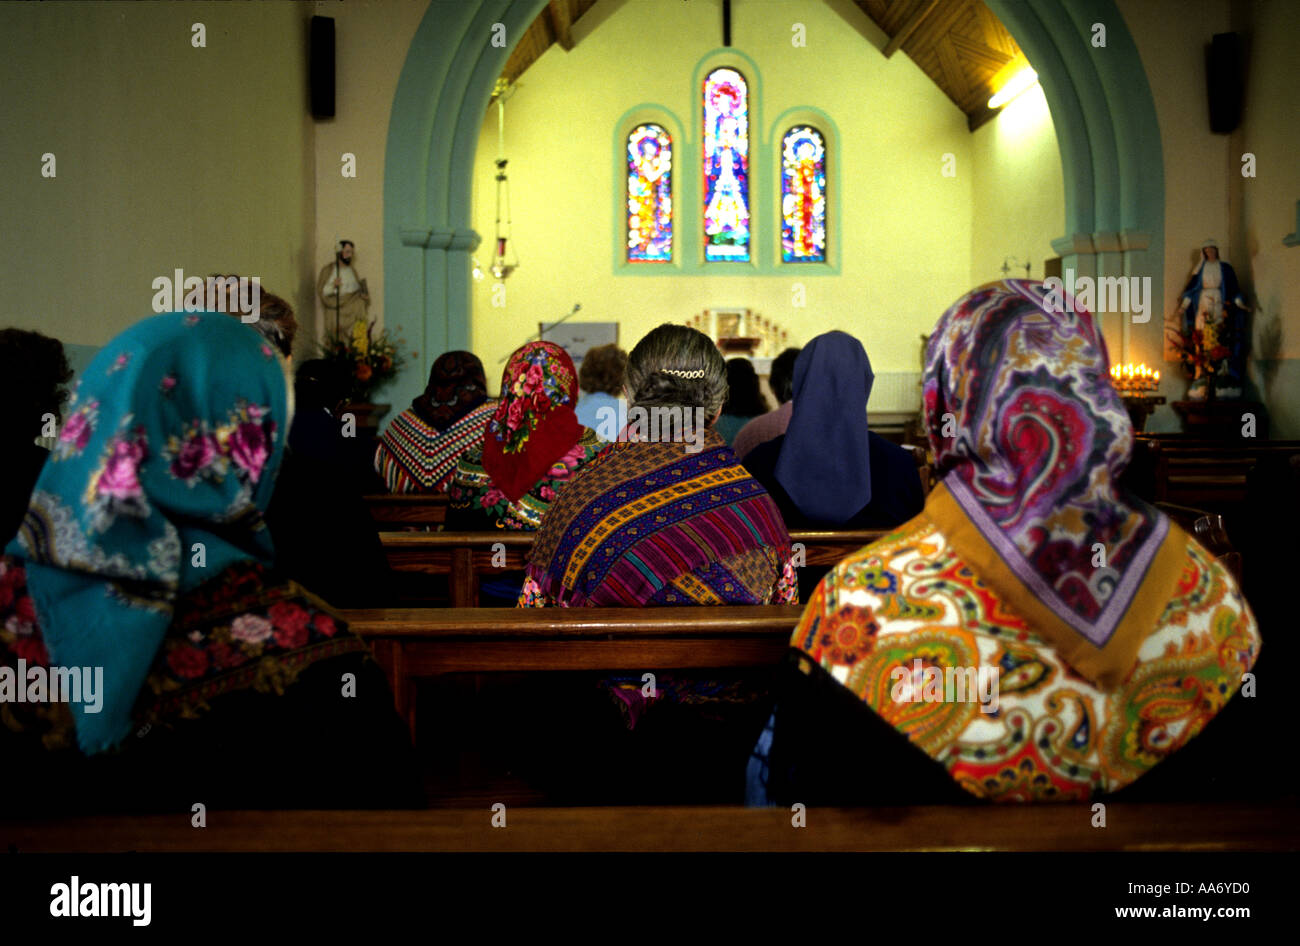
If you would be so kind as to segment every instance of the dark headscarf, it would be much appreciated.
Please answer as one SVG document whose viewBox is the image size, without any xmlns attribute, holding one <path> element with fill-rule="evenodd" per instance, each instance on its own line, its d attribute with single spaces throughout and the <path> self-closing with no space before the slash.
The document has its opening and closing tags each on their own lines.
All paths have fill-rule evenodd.
<svg viewBox="0 0 1300 946">
<path fill-rule="evenodd" d="M 792 415 L 775 469 L 775 477 L 801 511 L 811 519 L 843 525 L 871 501 L 870 457 L 866 408 L 874 378 L 868 357 L 860 341 L 841 331 L 832 331 L 819 336 L 800 351 L 794 367 Z"/>
<path fill-rule="evenodd" d="M 432 365 L 428 383 L 424 393 L 413 400 L 412 408 L 418 416 L 436 430 L 442 432 L 487 400 L 486 378 L 482 364 L 478 357 L 468 351 L 452 351 L 439 356 Z"/>
</svg>

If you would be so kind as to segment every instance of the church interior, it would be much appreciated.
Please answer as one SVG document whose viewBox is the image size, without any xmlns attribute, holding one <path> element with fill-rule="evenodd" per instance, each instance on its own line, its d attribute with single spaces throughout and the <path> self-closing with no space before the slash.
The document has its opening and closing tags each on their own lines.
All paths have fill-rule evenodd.
<svg viewBox="0 0 1300 946">
<path fill-rule="evenodd" d="M 10 762 L 85 787 L 40 810 L 15 799 L 0 816 L 0 842 L 27 851 L 507 851 L 1298 850 L 1294 767 L 1282 750 L 1300 479 L 1300 2 L 1273 0 L 317 0 L 306 2 L 0 4 L 0 61 L 6 85 L 0 190 L 11 247 L 1 328 L 56 338 L 66 358 L 65 395 L 2 539 L 0 665 L 25 668 L 103 664 L 105 712 L 55 708 L 32 723 L 0 683 Z M 641 488 L 636 516 L 661 501 L 650 435 L 605 435 L 568 402 L 607 349 L 620 357 L 608 404 L 692 404 L 710 424 L 698 457 L 701 496 L 736 495 L 708 528 L 672 521 L 638 546 L 609 500 Z M 367 747 L 329 794 L 249 793 L 211 774 L 223 765 L 301 764 L 353 742 Z M 932 697 L 922 664 L 1000 673 L 1001 711 Z M 745 460 L 731 428 L 788 403 L 766 474 Z M 423 487 L 409 457 L 469 418 L 479 425 Z M 972 576 L 944 633 L 923 572 Z M 13 405 L 36 383 L 17 355 L 0 380 Z M 882 503 L 896 475 L 910 483 L 893 519 L 850 514 Z M 562 436 L 574 431 L 515 484 L 515 459 Z M 909 682 L 915 654 L 915 700 L 890 697 L 890 667 Z M 284 589 L 267 577 L 294 556 L 310 562 Z M 988 419 L 1014 401 L 1055 420 Z M 679 574 L 679 542 L 714 558 Z M 406 765 L 414 792 L 377 790 Z M 208 319 L 261 307 L 256 325 Z M 761 408 L 732 407 L 752 379 Z M 247 278 L 213 298 L 216 273 Z M 232 621 L 232 595 L 258 603 Z"/>
</svg>

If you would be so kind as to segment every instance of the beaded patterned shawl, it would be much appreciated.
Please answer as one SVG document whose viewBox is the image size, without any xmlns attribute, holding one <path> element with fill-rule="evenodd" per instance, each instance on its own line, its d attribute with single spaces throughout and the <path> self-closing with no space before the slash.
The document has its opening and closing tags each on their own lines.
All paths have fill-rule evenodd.
<svg viewBox="0 0 1300 946">
<path fill-rule="evenodd" d="M 777 508 L 762 486 L 751 478 L 719 436 L 710 429 L 699 452 L 691 452 L 686 444 L 665 442 L 614 442 L 575 475 L 551 506 L 534 543 L 528 573 L 546 595 L 562 606 L 620 606 L 771 603 L 783 564 L 791 556 L 790 539 Z"/>
<path fill-rule="evenodd" d="M 495 406 L 492 402 L 485 402 L 441 430 L 430 425 L 413 409 L 408 409 L 393 420 L 380 438 L 375 457 L 375 468 L 392 493 L 441 492 L 448 488 L 460 457 L 468 450 L 481 442 Z"/>
</svg>

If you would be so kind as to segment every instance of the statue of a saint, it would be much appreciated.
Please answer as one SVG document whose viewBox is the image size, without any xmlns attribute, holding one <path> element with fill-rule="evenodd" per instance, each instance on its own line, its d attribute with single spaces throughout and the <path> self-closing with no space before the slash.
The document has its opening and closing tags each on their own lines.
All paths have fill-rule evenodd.
<svg viewBox="0 0 1300 946">
<path fill-rule="evenodd" d="M 1178 345 L 1182 362 L 1192 372 L 1193 380 L 1187 396 L 1191 401 L 1214 398 L 1232 399 L 1241 397 L 1245 373 L 1245 357 L 1247 340 L 1246 317 L 1250 310 L 1241 292 L 1232 266 L 1219 258 L 1218 243 L 1212 239 L 1203 244 L 1201 256 L 1181 297 L 1179 308 L 1181 338 Z"/>
<path fill-rule="evenodd" d="M 339 333 L 347 333 L 354 323 L 366 324 L 369 298 L 366 282 L 356 271 L 354 244 L 349 240 L 341 240 L 336 246 L 335 260 L 329 263 L 321 270 L 317 284 L 317 291 L 325 306 L 327 315 L 327 326 Z"/>
</svg>

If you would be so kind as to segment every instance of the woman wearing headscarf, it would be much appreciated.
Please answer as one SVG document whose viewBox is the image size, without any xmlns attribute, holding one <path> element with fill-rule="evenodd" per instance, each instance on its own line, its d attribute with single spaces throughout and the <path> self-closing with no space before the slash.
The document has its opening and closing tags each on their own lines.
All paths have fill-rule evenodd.
<svg viewBox="0 0 1300 946">
<path fill-rule="evenodd" d="M 747 469 L 768 490 L 790 528 L 892 528 L 914 517 L 923 507 L 924 495 L 916 464 L 906 450 L 869 430 L 866 411 L 874 376 L 866 352 L 858 340 L 840 330 L 819 335 L 800 352 L 794 366 L 792 414 L 786 433 L 757 446 L 743 459 Z"/>
<path fill-rule="evenodd" d="M 5 794 L 26 792 L 22 805 L 188 810 L 198 801 L 210 807 L 388 807 L 419 803 L 410 746 L 382 674 L 361 641 L 325 602 L 295 584 L 277 578 L 264 513 L 273 490 L 291 414 L 284 361 L 269 344 L 224 314 L 174 312 L 141 321 L 108 344 L 84 371 L 51 456 L 36 485 L 22 527 L 0 560 L 0 706 L 5 761 L 24 777 L 6 780 Z M 5 691 L 37 677 L 53 681 L 52 667 L 79 678 L 82 687 L 23 703 Z"/>
<path fill-rule="evenodd" d="M 1196 759 L 1194 739 L 1228 703 L 1260 651 L 1257 624 L 1231 575 L 1163 514 L 1116 486 L 1133 444 L 1131 423 L 1109 380 L 1105 343 L 1091 314 L 1060 310 L 1041 284 L 1012 279 L 975 289 L 944 313 L 928 345 L 923 410 L 942 481 L 927 498 L 924 512 L 892 535 L 843 561 L 819 586 L 792 637 L 787 684 L 750 763 L 750 799 L 815 803 L 917 803 L 977 798 L 1001 801 L 1074 800 L 1173 780 L 1204 787 L 1223 772 L 1217 757 Z"/>
<path fill-rule="evenodd" d="M 411 407 L 394 418 L 380 439 L 374 458 L 375 469 L 392 493 L 445 492 L 450 484 L 458 459 L 466 450 L 480 442 L 495 406 L 488 398 L 484 369 L 479 359 L 468 351 L 452 351 L 439 356 L 433 364 L 425 391 L 413 401 Z"/>
<path fill-rule="evenodd" d="M 519 606 L 610 607 L 796 603 L 797 584 L 789 535 L 772 500 L 710 426 L 727 396 L 726 366 L 712 341 L 694 328 L 664 324 L 648 334 L 631 352 L 627 366 L 628 428 L 596 460 L 578 472 L 552 504 L 533 545 Z M 606 733 L 613 746 L 636 746 L 627 763 L 641 775 L 621 779 L 603 753 L 600 770 L 577 779 L 586 801 L 609 801 L 613 792 L 634 792 L 620 801 L 675 798 L 692 787 L 683 771 L 707 782 L 706 770 L 719 767 L 733 777 L 766 713 L 766 679 L 759 675 L 684 676 L 656 671 L 654 696 L 646 696 L 643 668 L 599 681 L 620 712 L 584 704 L 573 707 L 573 722 L 562 727 L 571 734 L 581 725 L 613 721 L 641 734 L 631 741 Z M 583 771 L 583 745 L 571 739 L 577 756 L 568 769 Z M 653 788 L 646 769 L 652 769 L 667 781 Z M 726 752 L 738 746 L 733 768 L 726 769 Z M 655 719 L 647 731 L 641 724 L 648 712 Z M 657 752 L 664 752 L 664 765 L 650 763 Z M 720 801 L 739 798 L 737 785 Z M 603 795 L 591 787 L 600 782 L 607 785 Z"/>
<path fill-rule="evenodd" d="M 728 394 L 720 415 L 714 425 L 715 430 L 728 446 L 732 444 L 740 430 L 751 420 L 768 412 L 771 408 L 762 392 L 757 374 L 748 358 L 729 358 L 725 363 L 728 386 Z"/>
<path fill-rule="evenodd" d="M 554 502 L 533 545 L 522 606 L 645 606 L 690 604 L 765 604 L 793 602 L 789 536 L 769 495 L 748 474 L 718 434 L 705 426 L 717 418 L 728 387 L 723 359 L 706 335 L 684 326 L 662 325 L 647 335 L 630 354 L 627 370 L 629 427 L 619 441 L 609 446 L 599 460 L 575 476 Z"/>
<path fill-rule="evenodd" d="M 574 364 L 563 348 L 550 342 L 533 341 L 513 352 L 502 375 L 501 396 L 489 418 L 482 443 L 465 451 L 457 463 L 449 490 L 450 499 L 447 528 L 459 530 L 494 528 L 537 530 L 547 509 L 575 471 L 597 454 L 603 445 L 592 430 L 578 422 L 575 413 L 579 389 Z"/>
</svg>

